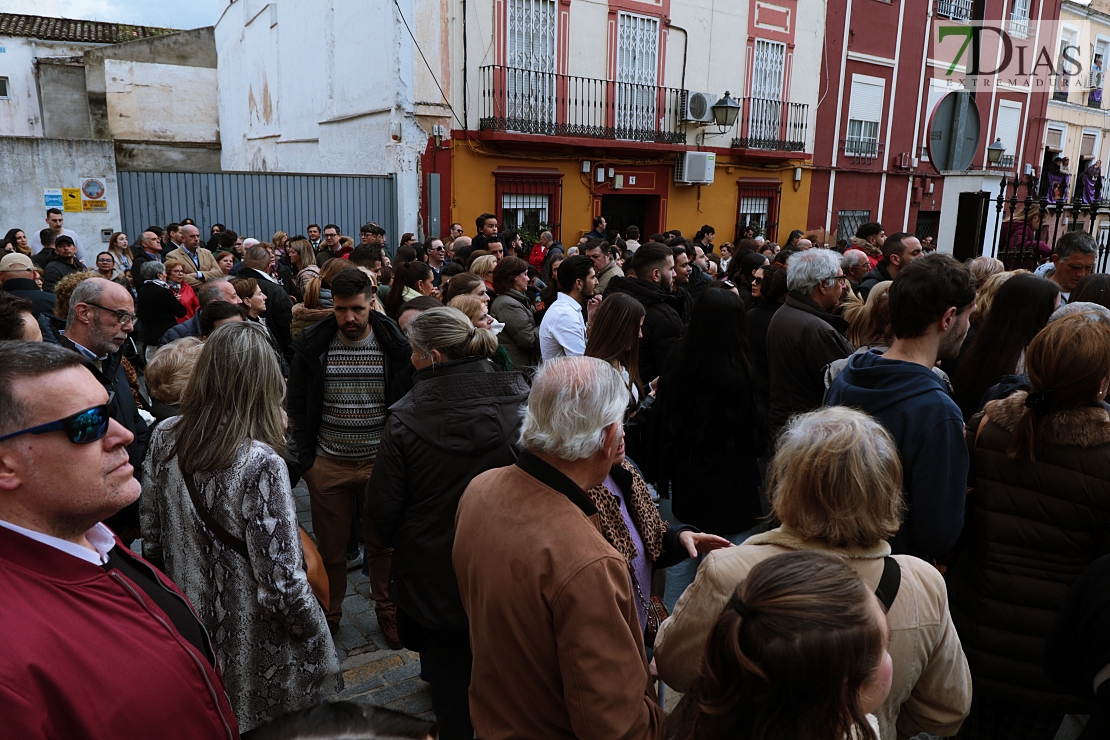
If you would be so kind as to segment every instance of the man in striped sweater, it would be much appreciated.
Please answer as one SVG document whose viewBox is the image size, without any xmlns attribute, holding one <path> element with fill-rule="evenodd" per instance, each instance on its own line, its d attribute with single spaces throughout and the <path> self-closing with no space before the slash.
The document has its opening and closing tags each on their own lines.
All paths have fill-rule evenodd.
<svg viewBox="0 0 1110 740">
<path fill-rule="evenodd" d="M 333 630 L 340 624 L 347 577 L 346 545 L 357 498 L 363 496 L 373 466 L 386 417 L 388 389 L 398 370 L 408 364 L 412 349 L 394 321 L 371 309 L 375 286 L 361 270 L 346 270 L 332 279 L 333 315 L 303 331 L 296 339 L 288 391 L 288 411 L 299 461 L 309 490 L 313 527 L 329 578 L 330 600 L 325 616 Z M 378 621 L 389 648 L 401 648 L 396 628 L 395 605 L 389 600 L 388 583 L 392 550 L 381 547 L 363 509 L 362 524 L 371 583 L 371 596 L 375 600 Z"/>
</svg>

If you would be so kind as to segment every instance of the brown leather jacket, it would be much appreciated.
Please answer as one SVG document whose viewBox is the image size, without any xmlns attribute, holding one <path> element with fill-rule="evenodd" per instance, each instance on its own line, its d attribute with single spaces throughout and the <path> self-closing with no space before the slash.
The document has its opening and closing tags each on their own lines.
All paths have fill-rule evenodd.
<svg viewBox="0 0 1110 740">
<path fill-rule="evenodd" d="M 600 535 L 595 505 L 569 478 L 527 451 L 515 465 L 493 470 L 476 477 L 462 496 L 457 513 L 453 562 L 465 611 L 469 618 L 473 660 L 470 706 L 474 728 L 483 740 L 585 738 L 663 738 L 665 716 L 655 700 L 625 559 Z"/>
</svg>

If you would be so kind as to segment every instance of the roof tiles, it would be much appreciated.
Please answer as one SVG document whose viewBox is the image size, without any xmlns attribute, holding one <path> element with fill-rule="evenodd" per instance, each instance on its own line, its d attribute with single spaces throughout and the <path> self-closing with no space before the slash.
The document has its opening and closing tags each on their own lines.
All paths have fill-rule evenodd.
<svg viewBox="0 0 1110 740">
<path fill-rule="evenodd" d="M 163 35 L 176 31 L 171 29 L 102 22 L 5 13 L 0 13 L 0 36 L 15 36 L 58 41 L 112 44 Z"/>
</svg>

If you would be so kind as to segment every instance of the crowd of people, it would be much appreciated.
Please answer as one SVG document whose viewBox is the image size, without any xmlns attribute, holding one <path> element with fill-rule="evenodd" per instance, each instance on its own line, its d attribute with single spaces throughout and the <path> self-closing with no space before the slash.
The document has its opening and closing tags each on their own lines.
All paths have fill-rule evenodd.
<svg viewBox="0 0 1110 740">
<path fill-rule="evenodd" d="M 105 252 L 88 256 L 54 208 L 41 232 L 8 231 L 0 271 L 0 629 L 14 637 L 0 668 L 0 716 L 16 737 L 112 737 L 176 730 L 186 737 L 610 738 L 899 740 L 919 736 L 1052 740 L 1067 714 L 1085 718 L 1085 739 L 1110 734 L 1110 403 L 1110 276 L 1094 273 L 1097 246 L 1087 233 L 1066 232 L 1043 265 L 1013 271 L 987 256 L 961 263 L 913 237 L 870 222 L 835 250 L 791 232 L 781 246 L 747 231 L 718 246 L 714 227 L 647 235 L 612 231 L 602 216 L 570 247 L 545 230 L 531 246 L 487 212 L 476 219 L 473 238 L 451 223 L 447 239 L 404 234 L 393 248 L 380 225 L 362 225 L 357 244 L 333 223 L 259 241 L 214 223 L 205 240 L 191 219 L 134 235 L 114 234 Z M 419 652 L 437 724 L 333 700 L 344 685 L 332 636 L 343 621 L 349 570 L 363 568 L 386 647 Z M 308 490 L 313 536 L 300 529 L 292 491 L 302 479 Z M 684 694 L 669 717 L 663 712 L 664 684 Z"/>
</svg>

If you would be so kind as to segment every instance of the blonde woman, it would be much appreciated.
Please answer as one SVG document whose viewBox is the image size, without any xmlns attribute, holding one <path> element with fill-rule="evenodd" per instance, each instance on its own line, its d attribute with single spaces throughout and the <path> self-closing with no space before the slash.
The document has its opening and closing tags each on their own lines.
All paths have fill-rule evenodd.
<svg viewBox="0 0 1110 740">
<path fill-rule="evenodd" d="M 489 312 L 487 304 L 480 299 L 472 295 L 461 295 L 454 298 L 448 303 L 449 307 L 454 308 L 464 313 L 475 328 L 489 331 L 496 336 L 504 328 L 504 324 L 497 324 L 494 318 Z M 490 359 L 499 370 L 513 370 L 514 366 L 504 345 L 498 343 L 496 350 L 490 355 Z"/>
<path fill-rule="evenodd" d="M 889 652 L 893 660 L 892 692 L 876 711 L 882 740 L 911 736 L 923 731 L 946 737 L 956 735 L 971 704 L 971 675 L 949 611 L 944 579 L 932 565 L 908 555 L 891 556 L 888 540 L 899 528 L 903 514 L 902 470 L 898 448 L 883 425 L 861 412 L 839 406 L 794 416 L 782 434 L 767 477 L 773 511 L 782 526 L 747 539 L 741 546 L 709 552 L 692 583 L 660 629 L 654 653 L 661 679 L 680 692 L 689 693 L 699 672 L 713 625 L 753 566 L 773 556 L 795 551 L 824 551 L 845 558 L 869 590 L 885 601 L 890 629 Z"/>
<path fill-rule="evenodd" d="M 180 414 L 181 397 L 204 344 L 199 337 L 186 337 L 157 348 L 147 365 L 144 374 L 151 399 L 151 412 L 159 422 Z"/>
<path fill-rule="evenodd" d="M 208 336 L 181 398 L 182 415 L 160 425 L 151 436 L 144 468 L 144 490 L 140 502 L 144 555 L 163 564 L 165 573 L 185 591 L 210 635 L 241 732 L 249 731 L 278 715 L 318 704 L 342 688 L 339 664 L 324 614 L 310 587 L 305 570 L 297 517 L 285 459 L 284 381 L 279 361 L 264 328 L 249 322 L 223 324 Z"/>
<path fill-rule="evenodd" d="M 492 291 L 492 274 L 497 262 L 497 258 L 492 255 L 484 255 L 475 259 L 470 265 L 469 272 L 479 275 Z"/>
<path fill-rule="evenodd" d="M 288 243 L 287 251 L 290 261 L 295 271 L 295 283 L 302 296 L 304 296 L 309 283 L 320 275 L 320 269 L 317 265 L 311 243 L 304 239 L 296 239 Z"/>
</svg>

